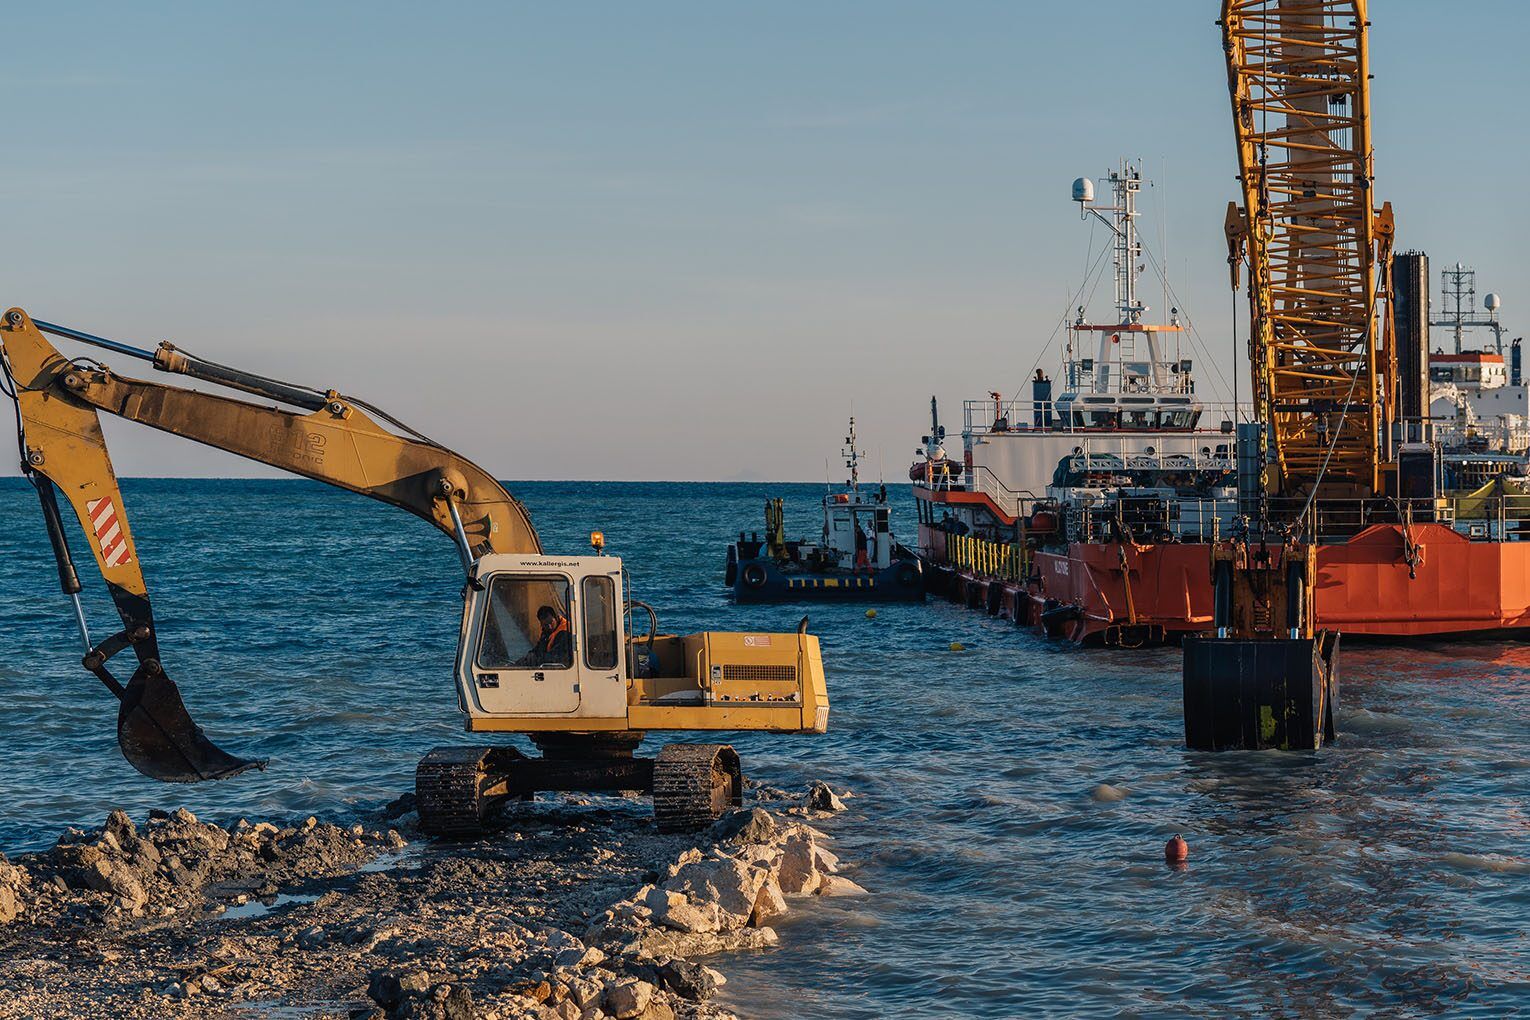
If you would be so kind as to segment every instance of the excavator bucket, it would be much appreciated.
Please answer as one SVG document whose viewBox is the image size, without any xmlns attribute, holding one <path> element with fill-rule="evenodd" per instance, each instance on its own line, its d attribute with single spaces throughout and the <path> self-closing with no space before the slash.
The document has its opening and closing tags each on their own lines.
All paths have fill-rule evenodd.
<svg viewBox="0 0 1530 1020">
<path fill-rule="evenodd" d="M 118 741 L 125 759 L 142 774 L 159 781 L 188 783 L 232 777 L 251 768 L 264 769 L 265 760 L 247 760 L 230 755 L 212 743 L 190 717 L 175 683 L 162 672 L 140 667 L 134 674 L 122 695 L 118 721 Z"/>
</svg>

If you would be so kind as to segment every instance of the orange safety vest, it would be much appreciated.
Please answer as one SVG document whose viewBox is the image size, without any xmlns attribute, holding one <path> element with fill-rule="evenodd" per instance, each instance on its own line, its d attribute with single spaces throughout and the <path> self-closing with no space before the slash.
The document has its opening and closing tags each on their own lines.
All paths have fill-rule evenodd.
<svg viewBox="0 0 1530 1020">
<path fill-rule="evenodd" d="M 545 635 L 545 648 L 550 651 L 552 643 L 560 633 L 567 633 L 568 629 L 568 623 L 566 619 L 559 617 L 554 628 Z"/>
</svg>

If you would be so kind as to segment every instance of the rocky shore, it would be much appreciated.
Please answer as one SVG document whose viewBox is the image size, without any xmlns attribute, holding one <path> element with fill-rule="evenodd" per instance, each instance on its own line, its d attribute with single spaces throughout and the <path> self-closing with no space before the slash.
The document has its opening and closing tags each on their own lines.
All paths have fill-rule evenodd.
<svg viewBox="0 0 1530 1020">
<path fill-rule="evenodd" d="M 514 806 L 487 837 L 470 842 L 428 840 L 419 834 L 410 796 L 345 826 L 309 818 L 292 825 L 240 820 L 226 828 L 181 811 L 155 812 L 140 824 L 117 810 L 95 831 L 69 830 L 47 851 L 0 859 L 0 1019 L 47 1017 L 149 1018 L 290 1015 L 395 1020 L 438 1017 L 442 1020 L 719 1018 L 733 1015 L 714 1003 L 727 953 L 775 944 L 773 922 L 822 895 L 863 895 L 866 891 L 845 876 L 817 822 L 844 807 L 827 785 L 816 784 L 803 795 L 754 786 L 748 805 L 701 834 L 658 835 L 642 801 L 570 799 Z"/>
</svg>

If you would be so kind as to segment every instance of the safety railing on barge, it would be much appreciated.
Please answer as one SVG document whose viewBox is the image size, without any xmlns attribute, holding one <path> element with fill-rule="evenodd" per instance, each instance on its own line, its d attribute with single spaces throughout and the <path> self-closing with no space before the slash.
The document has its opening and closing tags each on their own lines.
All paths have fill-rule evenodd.
<svg viewBox="0 0 1530 1020">
<path fill-rule="evenodd" d="M 1215 541 L 1230 534 L 1233 523 L 1238 514 L 1237 498 L 1208 498 L 1141 496 L 1128 495 L 1093 503 L 1076 502 L 1068 504 L 1064 524 L 1068 541 L 1087 543 L 1121 540 L 1128 537 L 1138 543 Z"/>
<path fill-rule="evenodd" d="M 1025 580 L 1030 570 L 1030 553 L 1027 547 L 1018 543 L 1000 543 L 965 535 L 948 535 L 946 541 L 946 558 L 948 565 L 982 576 L 1019 583 Z"/>
<path fill-rule="evenodd" d="M 1314 508 L 1314 529 L 1319 542 L 1343 541 L 1375 524 L 1415 525 L 1428 522 L 1449 526 L 1470 539 L 1480 541 L 1511 541 L 1530 540 L 1530 494 L 1510 494 L 1482 495 L 1470 494 L 1420 499 L 1375 501 L 1349 500 L 1322 500 Z"/>
<path fill-rule="evenodd" d="M 1027 504 L 1035 502 L 1035 497 L 1031 494 L 1012 490 L 1001 482 L 991 469 L 981 465 L 977 465 L 967 472 L 969 491 L 979 492 L 985 495 L 1003 512 L 1011 518 L 1019 518 L 1029 510 Z"/>
<path fill-rule="evenodd" d="M 937 492 L 971 492 L 986 495 L 996 508 L 1014 520 L 1028 514 L 1037 497 L 1032 493 L 1013 490 L 1000 481 L 995 473 L 986 466 L 979 465 L 963 470 L 959 476 L 926 462 L 924 476 L 913 480 L 914 488 Z"/>
</svg>

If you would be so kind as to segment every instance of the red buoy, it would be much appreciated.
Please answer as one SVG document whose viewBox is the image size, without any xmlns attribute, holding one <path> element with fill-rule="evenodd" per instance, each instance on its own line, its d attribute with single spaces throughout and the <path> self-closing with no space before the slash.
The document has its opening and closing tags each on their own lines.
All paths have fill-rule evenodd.
<svg viewBox="0 0 1530 1020">
<path fill-rule="evenodd" d="M 1164 849 L 1165 861 L 1171 865 L 1183 864 L 1187 860 L 1188 854 L 1188 845 L 1181 835 L 1177 834 L 1167 842 Z"/>
</svg>

